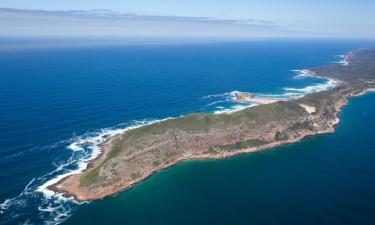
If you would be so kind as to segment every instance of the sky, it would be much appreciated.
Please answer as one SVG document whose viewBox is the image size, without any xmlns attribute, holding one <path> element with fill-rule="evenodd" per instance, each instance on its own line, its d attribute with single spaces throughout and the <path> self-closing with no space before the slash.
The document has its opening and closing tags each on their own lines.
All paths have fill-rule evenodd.
<svg viewBox="0 0 375 225">
<path fill-rule="evenodd" d="M 120 0 L 66 0 L 62 1 L 44 0 L 0 0 L 0 36 L 74 36 L 154 37 L 229 38 L 238 38 L 242 39 L 272 37 L 327 37 L 350 38 L 375 38 L 375 0 L 370 0 L 215 0 L 191 0 L 187 1 L 169 0 L 138 0 L 134 1 Z"/>
</svg>

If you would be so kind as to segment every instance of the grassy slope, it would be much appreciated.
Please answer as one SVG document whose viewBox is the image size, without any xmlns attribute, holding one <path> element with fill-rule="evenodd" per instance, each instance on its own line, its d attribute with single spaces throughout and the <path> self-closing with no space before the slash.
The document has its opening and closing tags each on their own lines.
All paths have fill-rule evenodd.
<svg viewBox="0 0 375 225">
<path fill-rule="evenodd" d="M 300 116 L 307 115 L 306 112 L 299 104 L 307 104 L 315 106 L 319 109 L 324 102 L 329 101 L 333 104 L 334 98 L 331 92 L 322 92 L 324 93 L 319 93 L 308 95 L 300 99 L 286 102 L 280 102 L 248 108 L 231 114 L 215 114 L 199 113 L 187 115 L 183 117 L 177 118 L 146 126 L 127 131 L 119 137 L 112 140 L 113 147 L 103 162 L 98 166 L 86 172 L 81 176 L 80 183 L 81 186 L 87 186 L 97 181 L 99 171 L 111 158 L 115 157 L 127 146 L 134 144 L 143 136 L 149 134 L 162 134 L 168 131 L 181 130 L 191 133 L 197 132 L 202 133 L 206 133 L 211 129 L 218 129 L 229 128 L 241 124 L 247 124 L 251 121 L 253 125 L 261 126 L 272 121 L 278 121 Z M 254 145 L 258 143 L 244 143 L 245 145 L 250 144 Z M 232 148 L 234 146 L 228 146 L 228 148 Z"/>
</svg>

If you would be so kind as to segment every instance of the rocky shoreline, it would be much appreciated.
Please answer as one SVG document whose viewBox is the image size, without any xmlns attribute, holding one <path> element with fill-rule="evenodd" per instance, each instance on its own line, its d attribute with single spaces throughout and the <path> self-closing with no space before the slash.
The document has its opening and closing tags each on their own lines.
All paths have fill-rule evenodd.
<svg viewBox="0 0 375 225">
<path fill-rule="evenodd" d="M 174 166 L 183 161 L 196 160 L 207 160 L 222 159 L 232 157 L 238 155 L 254 152 L 265 150 L 276 147 L 282 145 L 294 143 L 298 142 L 307 137 L 325 134 L 333 133 L 335 130 L 335 126 L 337 126 L 339 122 L 337 119 L 337 123 L 332 123 L 332 126 L 323 131 L 313 132 L 308 132 L 304 133 L 299 137 L 277 142 L 267 145 L 261 147 L 257 147 L 239 150 L 233 153 L 226 153 L 219 155 L 212 155 L 208 154 L 194 155 L 180 158 L 163 166 L 150 171 L 140 178 L 131 182 L 119 184 L 111 187 L 110 190 L 106 190 L 101 193 L 94 196 L 87 196 L 76 194 L 80 192 L 73 190 L 66 189 L 58 184 L 65 183 L 69 178 L 68 184 L 79 183 L 79 174 L 74 175 L 65 178 L 53 186 L 49 187 L 52 190 L 56 192 L 63 192 L 66 197 L 74 197 L 75 200 L 79 202 L 95 200 L 104 198 L 110 196 L 114 195 L 121 191 L 124 191 L 143 181 L 151 176 L 155 173 L 169 168 Z M 103 147 L 102 152 L 99 156 L 90 163 L 87 170 L 94 167 L 92 166 L 99 163 L 105 159 L 105 155 L 112 149 L 108 147 Z M 343 107 L 347 104 L 347 101 L 342 101 L 337 107 L 338 111 L 336 112 L 339 113 Z"/>
<path fill-rule="evenodd" d="M 330 133 L 335 132 L 335 127 L 339 122 L 339 114 L 348 101 L 349 97 L 360 95 L 375 89 L 371 81 L 360 82 L 359 77 L 354 81 L 342 80 L 343 84 L 332 91 L 308 95 L 300 99 L 292 100 L 287 102 L 279 101 L 246 109 L 227 115 L 191 114 L 182 118 L 168 120 L 125 132 L 110 139 L 101 146 L 102 151 L 100 155 L 90 163 L 87 169 L 81 173 L 70 176 L 49 187 L 53 191 L 63 193 L 67 196 L 73 196 L 76 201 L 84 201 L 101 199 L 127 189 L 144 180 L 156 172 L 173 166 L 182 161 L 192 160 L 225 158 L 241 154 L 264 150 L 285 144 L 297 142 L 308 136 Z M 326 78 L 339 79 L 333 73 L 325 76 L 317 70 L 306 70 L 309 75 Z M 356 53 L 351 53 L 349 60 L 356 60 Z M 251 98 L 247 95 L 243 95 L 244 99 Z M 350 67 L 352 63 L 348 64 L 344 67 Z"/>
</svg>

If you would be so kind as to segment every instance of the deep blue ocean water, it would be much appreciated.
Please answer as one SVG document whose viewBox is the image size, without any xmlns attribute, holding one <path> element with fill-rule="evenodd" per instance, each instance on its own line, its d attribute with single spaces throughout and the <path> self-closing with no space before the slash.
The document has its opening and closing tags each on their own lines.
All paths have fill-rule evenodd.
<svg viewBox="0 0 375 225">
<path fill-rule="evenodd" d="M 247 105 L 234 105 L 231 96 L 232 91 L 249 91 L 261 96 L 289 98 L 330 88 L 330 83 L 325 80 L 300 76 L 298 72 L 292 71 L 339 61 L 339 55 L 358 48 L 375 46 L 375 42 L 365 41 L 265 41 L 238 43 L 114 47 L 18 50 L 0 51 L 0 204 L 0 224 L 159 224 L 371 224 L 375 224 L 375 185 L 374 146 L 372 142 L 375 110 L 375 96 L 371 94 L 353 100 L 342 114 L 342 121 L 335 134 L 309 138 L 299 143 L 262 152 L 215 161 L 184 162 L 175 167 L 159 173 L 128 191 L 107 199 L 79 205 L 55 195 L 47 197 L 48 193 L 40 186 L 56 177 L 76 170 L 92 153 L 93 149 L 76 149 L 73 144 L 84 139 L 97 139 L 105 133 L 119 131 L 133 125 L 170 117 L 176 117 L 197 111 L 215 113 L 238 109 Z"/>
</svg>

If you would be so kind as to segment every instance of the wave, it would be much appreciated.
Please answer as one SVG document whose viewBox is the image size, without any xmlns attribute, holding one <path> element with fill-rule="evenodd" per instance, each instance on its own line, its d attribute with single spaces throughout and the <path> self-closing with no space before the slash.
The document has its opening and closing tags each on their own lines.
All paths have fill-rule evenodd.
<svg viewBox="0 0 375 225">
<path fill-rule="evenodd" d="M 218 110 L 216 110 L 212 113 L 217 114 L 228 114 L 242 110 L 246 108 L 252 107 L 257 105 L 259 105 L 254 103 L 252 104 L 241 104 L 233 105 L 233 106 L 229 108 L 221 107 L 217 107 Z"/>
<path fill-rule="evenodd" d="M 348 66 L 349 64 L 348 56 L 346 55 L 339 55 L 335 57 L 340 59 L 338 61 L 334 61 L 330 63 L 339 64 L 344 66 Z"/>
<path fill-rule="evenodd" d="M 36 151 L 40 151 L 57 148 L 57 147 L 65 144 L 70 140 L 63 140 L 50 145 L 42 146 L 38 146 L 34 147 L 24 150 L 8 155 L 4 156 L 4 159 L 9 159 L 13 158 L 18 157 L 25 154 L 29 154 Z"/>
<path fill-rule="evenodd" d="M 291 73 L 292 71 L 295 75 L 292 77 L 295 79 L 299 79 L 308 78 L 315 77 L 313 76 L 309 73 L 309 70 L 305 69 L 293 69 L 295 70 L 290 70 Z"/>
<path fill-rule="evenodd" d="M 227 102 L 224 100 L 217 100 L 219 101 L 215 101 L 206 105 L 207 106 L 218 105 L 216 104 Z"/>
<path fill-rule="evenodd" d="M 218 94 L 208 95 L 201 98 L 204 100 L 209 102 L 203 106 L 205 107 L 202 107 L 203 111 L 208 112 L 210 112 L 216 114 L 229 114 L 246 108 L 254 106 L 258 104 L 248 103 L 236 103 L 236 93 L 240 92 L 236 90 L 232 91 Z"/>
<path fill-rule="evenodd" d="M 5 220 L 11 220 L 24 212 L 29 212 L 33 210 L 37 210 L 39 217 L 43 220 L 45 224 L 58 224 L 66 220 L 71 214 L 78 204 L 86 204 L 75 202 L 72 197 L 66 197 L 61 194 L 48 189 L 48 187 L 60 181 L 64 178 L 71 175 L 80 173 L 87 168 L 88 163 L 97 157 L 101 152 L 100 145 L 111 138 L 128 130 L 163 121 L 173 118 L 166 118 L 160 120 L 154 119 L 150 119 L 121 124 L 115 127 L 107 128 L 92 132 L 88 132 L 82 135 L 71 138 L 46 147 L 44 148 L 58 149 L 62 147 L 71 151 L 71 156 L 63 163 L 57 165 L 55 170 L 41 177 L 32 179 L 22 192 L 17 196 L 13 198 L 5 200 L 0 206 L 0 215 L 5 215 Z M 201 98 L 205 102 L 204 111 L 216 114 L 229 114 L 250 107 L 256 106 L 258 104 L 240 104 L 236 103 L 235 94 L 239 92 L 235 90 L 228 92 L 205 96 Z M 296 99 L 302 97 L 307 94 L 328 90 L 334 88 L 339 82 L 331 79 L 327 79 L 322 83 L 318 83 L 306 86 L 302 88 L 287 87 L 281 88 L 280 93 L 253 93 L 255 97 L 263 97 L 284 100 Z M 293 70 L 295 74 L 296 78 L 308 77 L 312 76 L 305 70 Z M 33 223 L 26 217 L 24 222 Z"/>
<path fill-rule="evenodd" d="M 61 193 L 57 193 L 47 188 L 68 176 L 79 173 L 86 169 L 89 162 L 97 157 L 101 153 L 100 149 L 100 145 L 111 138 L 128 130 L 167 120 L 173 118 L 166 118 L 161 120 L 154 119 L 150 119 L 121 124 L 115 127 L 102 129 L 94 132 L 88 132 L 82 135 L 71 138 L 43 148 L 50 148 L 56 150 L 62 147 L 70 150 L 72 154 L 65 162 L 57 166 L 55 170 L 41 177 L 35 178 L 30 181 L 19 195 L 13 198 L 7 199 L 0 205 L 0 214 L 3 217 L 1 221 L 13 221 L 14 217 L 20 220 L 21 216 L 32 211 L 36 212 L 45 224 L 58 224 L 66 220 L 74 210 L 78 204 L 86 204 L 77 202 L 71 197 L 66 197 Z M 28 217 L 23 223 L 33 223 Z M 40 223 L 39 221 L 34 223 Z"/>
<path fill-rule="evenodd" d="M 56 193 L 48 188 L 48 187 L 57 183 L 65 177 L 80 173 L 87 168 L 88 163 L 94 159 L 98 157 L 101 152 L 100 145 L 113 137 L 126 131 L 148 125 L 170 119 L 172 118 L 167 118 L 159 120 L 156 119 L 135 121 L 131 124 L 124 127 L 120 127 L 124 125 L 117 126 L 113 128 L 106 128 L 94 133 L 88 133 L 79 137 L 75 138 L 76 140 L 66 147 L 74 152 L 84 152 L 87 148 L 88 150 L 84 156 L 84 157 L 69 160 L 67 163 L 60 166 L 54 171 L 51 173 L 58 172 L 64 170 L 64 167 L 69 166 L 73 164 L 77 165 L 76 169 L 71 170 L 54 177 L 38 187 L 37 191 L 41 192 L 48 198 L 55 195 L 56 196 L 63 198 L 60 194 Z"/>
<path fill-rule="evenodd" d="M 315 84 L 302 88 L 298 88 L 284 87 L 283 90 L 286 91 L 286 94 L 296 94 L 296 96 L 301 95 L 301 97 L 307 94 L 309 94 L 324 91 L 329 90 L 337 86 L 340 82 L 336 80 L 332 79 L 326 79 L 328 80 L 324 83 L 319 84 Z"/>
<path fill-rule="evenodd" d="M 240 92 L 235 90 L 233 91 L 218 94 L 208 95 L 201 98 L 204 100 L 214 100 L 214 102 L 211 102 L 209 105 L 225 102 L 235 102 L 236 99 L 235 96 L 236 93 L 238 93 Z"/>
<path fill-rule="evenodd" d="M 285 101 L 300 98 L 308 94 L 315 93 L 323 91 L 331 90 L 340 84 L 340 81 L 333 79 L 323 78 L 319 78 L 311 75 L 308 70 L 304 69 L 300 70 L 290 70 L 295 74 L 293 78 L 314 78 L 321 81 L 301 88 L 289 87 L 284 87 L 277 93 L 252 93 L 254 97 L 275 99 Z M 212 101 L 206 104 L 204 109 L 212 112 L 215 114 L 226 114 L 235 112 L 246 108 L 251 107 L 258 105 L 259 104 L 242 104 L 236 103 L 236 99 L 235 94 L 240 91 L 233 91 L 227 92 L 220 94 L 208 95 L 203 97 L 202 99 Z M 210 106 L 215 106 L 215 108 L 211 110 Z"/>
<path fill-rule="evenodd" d="M 323 83 L 318 83 L 301 88 L 283 87 L 281 93 L 275 94 L 257 94 L 257 96 L 267 98 L 282 100 L 286 101 L 300 98 L 308 94 L 310 94 L 324 91 L 331 90 L 339 85 L 340 83 L 339 81 L 331 79 L 327 79 L 327 81 Z"/>
</svg>

